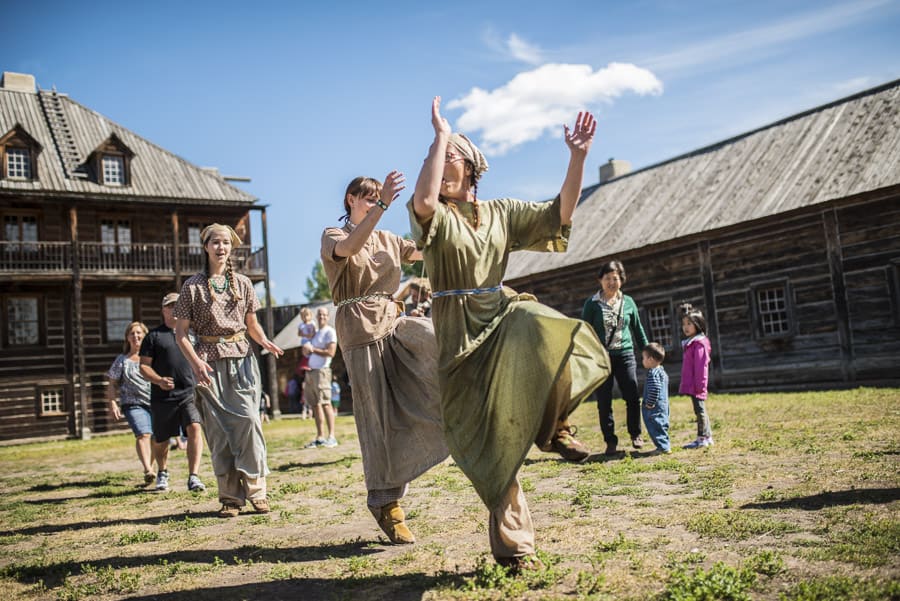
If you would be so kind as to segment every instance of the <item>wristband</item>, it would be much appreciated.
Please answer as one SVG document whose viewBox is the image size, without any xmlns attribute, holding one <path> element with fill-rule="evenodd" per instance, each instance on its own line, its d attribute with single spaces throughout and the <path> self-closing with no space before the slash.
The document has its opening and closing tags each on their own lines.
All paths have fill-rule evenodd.
<svg viewBox="0 0 900 601">
<path fill-rule="evenodd" d="M 375 202 L 376 206 L 377 206 L 384 211 L 388 211 L 388 205 L 379 199 L 378 198 Z"/>
</svg>

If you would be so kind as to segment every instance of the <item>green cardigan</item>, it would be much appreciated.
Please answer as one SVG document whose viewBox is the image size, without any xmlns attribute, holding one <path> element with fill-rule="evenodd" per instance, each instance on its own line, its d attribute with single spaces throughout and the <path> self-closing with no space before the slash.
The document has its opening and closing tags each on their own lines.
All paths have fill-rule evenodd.
<svg viewBox="0 0 900 601">
<path fill-rule="evenodd" d="M 621 356 L 627 353 L 634 353 L 634 343 L 637 343 L 638 350 L 642 350 L 649 342 L 641 323 L 636 303 L 631 297 L 623 293 L 623 326 L 621 340 L 622 344 L 620 348 L 612 350 L 607 349 L 611 355 Z M 582 319 L 592 326 L 601 342 L 606 346 L 606 337 L 603 318 L 603 310 L 600 304 L 591 297 L 585 302 L 582 313 Z"/>
</svg>

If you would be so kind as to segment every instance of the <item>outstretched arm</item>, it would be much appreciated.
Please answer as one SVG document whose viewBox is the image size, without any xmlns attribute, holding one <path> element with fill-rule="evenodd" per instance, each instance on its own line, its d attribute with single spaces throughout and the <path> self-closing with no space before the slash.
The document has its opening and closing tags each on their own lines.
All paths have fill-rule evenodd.
<svg viewBox="0 0 900 601">
<path fill-rule="evenodd" d="M 427 221 L 432 217 L 438 206 L 441 182 L 443 176 L 444 160 L 451 129 L 448 121 L 440 115 L 440 108 L 441 98 L 438 96 L 433 99 L 432 108 L 432 124 L 435 132 L 435 136 L 417 180 L 413 198 L 413 205 L 416 216 L 422 221 Z"/>
<path fill-rule="evenodd" d="M 573 130 L 569 130 L 568 125 L 564 125 L 565 141 L 570 151 L 570 159 L 565 179 L 560 192 L 560 207 L 561 225 L 569 225 L 581 192 L 585 161 L 593 140 L 597 123 L 591 112 L 579 112 Z"/>
<path fill-rule="evenodd" d="M 347 257 L 357 254 L 363 247 L 366 241 L 375 228 L 385 210 L 375 205 L 347 237 L 337 243 L 334 250 L 335 255 L 339 257 Z M 405 176 L 400 172 L 395 170 L 389 173 L 386 177 L 381 191 L 380 200 L 384 205 L 389 207 L 405 187 Z M 354 202 L 367 202 L 362 199 L 358 199 Z"/>
</svg>

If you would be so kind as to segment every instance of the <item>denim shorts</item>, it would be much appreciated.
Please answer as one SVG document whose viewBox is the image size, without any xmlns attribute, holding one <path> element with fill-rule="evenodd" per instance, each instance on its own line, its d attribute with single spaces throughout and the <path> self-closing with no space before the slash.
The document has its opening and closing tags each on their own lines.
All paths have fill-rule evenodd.
<svg viewBox="0 0 900 601">
<path fill-rule="evenodd" d="M 128 405 L 121 408 L 135 436 L 139 437 L 143 435 L 152 434 L 152 421 L 149 408 L 141 405 Z"/>
</svg>

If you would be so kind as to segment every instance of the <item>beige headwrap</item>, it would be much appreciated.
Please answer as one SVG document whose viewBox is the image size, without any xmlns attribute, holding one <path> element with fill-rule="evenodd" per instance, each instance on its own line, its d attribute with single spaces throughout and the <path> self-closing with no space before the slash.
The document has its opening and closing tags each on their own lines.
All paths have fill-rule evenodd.
<svg viewBox="0 0 900 601">
<path fill-rule="evenodd" d="M 227 232 L 230 236 L 233 248 L 242 245 L 242 240 L 230 226 L 216 223 L 213 223 L 202 230 L 201 235 L 201 241 L 204 246 L 212 235 L 214 231 L 222 231 Z"/>
<path fill-rule="evenodd" d="M 473 164 L 474 168 L 474 177 L 476 181 L 480 179 L 481 175 L 489 169 L 488 163 L 484 155 L 472 141 L 462 133 L 452 133 L 449 139 L 449 144 L 459 151 L 462 156 Z"/>
</svg>

